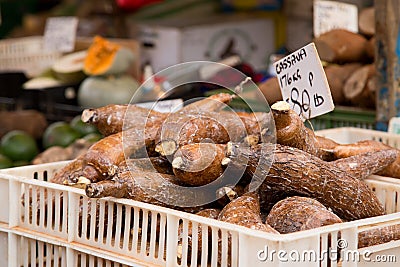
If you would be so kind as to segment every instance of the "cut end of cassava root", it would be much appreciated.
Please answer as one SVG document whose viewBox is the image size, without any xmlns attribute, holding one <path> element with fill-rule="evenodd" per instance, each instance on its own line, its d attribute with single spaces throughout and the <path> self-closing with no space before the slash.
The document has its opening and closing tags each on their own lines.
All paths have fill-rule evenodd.
<svg viewBox="0 0 400 267">
<path fill-rule="evenodd" d="M 81 116 L 81 120 L 86 123 L 91 123 L 96 121 L 96 111 L 93 109 L 86 109 L 84 110 L 83 111 Z"/>
<path fill-rule="evenodd" d="M 176 169 L 184 170 L 185 169 L 185 165 L 183 160 L 182 157 L 176 157 L 178 158 L 174 158 L 174 160 L 172 162 L 172 167 Z"/>
<path fill-rule="evenodd" d="M 231 201 L 237 198 L 238 196 L 237 192 L 231 188 L 227 186 L 221 187 L 223 188 L 218 189 L 216 194 L 218 199 L 219 199 L 226 196 L 228 197 L 230 201 Z"/>
<path fill-rule="evenodd" d="M 165 140 L 156 145 L 155 150 L 157 152 L 161 155 L 164 156 L 168 156 L 173 155 L 176 151 L 178 147 L 175 141 L 173 140 Z"/>
<path fill-rule="evenodd" d="M 271 109 L 278 111 L 286 111 L 290 110 L 290 105 L 285 101 L 279 101 L 275 103 L 271 106 Z"/>
<path fill-rule="evenodd" d="M 248 145 L 249 146 L 253 146 L 259 143 L 260 139 L 259 136 L 255 135 L 249 135 L 244 138 L 244 143 Z"/>
</svg>

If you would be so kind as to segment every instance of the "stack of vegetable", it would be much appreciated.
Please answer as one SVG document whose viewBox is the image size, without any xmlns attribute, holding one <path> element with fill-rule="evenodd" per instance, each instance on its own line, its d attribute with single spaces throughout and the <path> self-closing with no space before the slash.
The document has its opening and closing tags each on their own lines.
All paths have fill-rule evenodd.
<svg viewBox="0 0 400 267">
<path fill-rule="evenodd" d="M 324 68 L 335 105 L 350 106 L 371 109 L 375 108 L 375 99 L 377 83 L 376 81 L 377 77 L 374 63 L 375 57 L 375 12 L 373 7 L 365 7 L 359 13 L 359 33 L 355 33 L 342 29 L 337 29 L 331 30 L 313 39 L 319 55 L 325 66 Z M 282 100 L 282 96 L 280 90 L 277 78 L 273 77 L 259 84 L 259 87 L 268 101 L 270 105 L 277 101 Z"/>
<path fill-rule="evenodd" d="M 41 147 L 43 150 L 33 158 L 31 164 L 40 164 L 74 159 L 78 156 L 83 153 L 95 142 L 96 142 L 103 137 L 97 130 L 95 126 L 84 123 L 78 114 L 70 122 L 62 121 L 57 121 L 50 124 L 45 130 L 41 138 Z"/>
<path fill-rule="evenodd" d="M 375 109 L 376 81 L 376 72 L 374 63 L 375 53 L 375 20 L 374 16 L 375 12 L 373 7 L 369 7 L 361 10 L 359 14 L 359 33 L 354 33 L 341 29 L 337 29 L 329 31 L 315 38 L 314 41 L 321 59 L 328 63 L 325 70 L 335 104 L 340 105 L 349 105 L 364 108 Z"/>
<path fill-rule="evenodd" d="M 128 73 L 135 59 L 133 52 L 129 49 L 99 36 L 96 36 L 88 50 L 83 63 L 83 71 L 88 77 L 84 79 L 78 91 L 78 102 L 82 107 L 92 108 L 104 106 L 108 104 L 125 104 L 129 103 L 133 95 L 139 86 L 138 82 Z"/>
<path fill-rule="evenodd" d="M 385 210 L 375 194 L 363 180 L 374 173 L 400 178 L 400 154 L 398 150 L 377 141 L 364 141 L 353 144 L 341 145 L 332 140 L 317 136 L 305 126 L 299 116 L 284 102 L 277 102 L 271 108 L 271 112 L 246 113 L 222 110 L 235 96 L 223 93 L 214 95 L 186 106 L 182 110 L 168 114 L 145 109 L 134 105 L 109 105 L 98 108 L 84 110 L 81 117 L 83 121 L 96 126 L 105 137 L 94 144 L 88 150 L 61 169 L 50 180 L 56 183 L 82 187 L 90 199 L 109 196 L 132 199 L 185 211 L 269 233 L 281 234 L 304 230 L 341 222 L 383 215 Z M 400 239 L 400 226 L 379 228 L 379 236 L 371 232 L 360 232 L 359 247 Z M 215 201 L 195 205 L 184 205 L 184 203 L 193 203 L 193 197 L 175 189 L 176 186 L 190 188 L 213 184 Z M 275 131 L 265 127 L 275 120 Z"/>
</svg>

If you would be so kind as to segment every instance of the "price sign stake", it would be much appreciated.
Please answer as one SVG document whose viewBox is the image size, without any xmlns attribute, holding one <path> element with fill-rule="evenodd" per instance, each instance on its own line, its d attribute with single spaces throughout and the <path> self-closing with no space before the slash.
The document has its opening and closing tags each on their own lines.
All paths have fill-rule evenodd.
<svg viewBox="0 0 400 267">
<path fill-rule="evenodd" d="M 324 114 L 333 110 L 334 109 L 334 105 L 330 90 L 325 73 L 316 49 L 314 43 L 311 43 L 274 63 L 274 65 L 282 95 L 284 100 L 289 103 L 291 108 L 304 119 L 309 119 Z"/>
</svg>

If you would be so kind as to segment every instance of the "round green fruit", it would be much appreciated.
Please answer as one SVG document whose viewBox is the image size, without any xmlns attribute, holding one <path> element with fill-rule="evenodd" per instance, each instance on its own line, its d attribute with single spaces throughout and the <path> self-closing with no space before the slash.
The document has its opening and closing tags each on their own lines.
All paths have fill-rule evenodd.
<svg viewBox="0 0 400 267">
<path fill-rule="evenodd" d="M 59 121 L 51 124 L 47 127 L 43 135 L 42 140 L 42 144 L 45 149 L 46 149 L 53 146 L 57 146 L 66 147 L 69 145 L 81 136 L 80 133 L 72 128 L 69 123 L 63 121 Z"/>
<path fill-rule="evenodd" d="M 39 152 L 39 150 L 36 141 L 32 136 L 27 133 L 23 131 L 17 130 L 13 130 L 4 135 L 1 140 L 1 151 L 3 155 L 4 155 L 13 161 L 31 161 Z"/>
<path fill-rule="evenodd" d="M 98 133 L 98 132 L 97 128 L 93 125 L 83 122 L 80 115 L 77 115 L 71 120 L 70 125 L 73 129 L 80 133 L 81 138 L 82 137 L 92 133 Z"/>
<path fill-rule="evenodd" d="M 98 141 L 104 137 L 99 133 L 91 133 L 87 135 L 86 135 L 83 137 L 82 138 L 87 141 L 91 143 L 94 143 Z"/>
<path fill-rule="evenodd" d="M 0 169 L 3 169 L 13 167 L 13 162 L 7 157 L 1 154 L 0 155 Z"/>
</svg>

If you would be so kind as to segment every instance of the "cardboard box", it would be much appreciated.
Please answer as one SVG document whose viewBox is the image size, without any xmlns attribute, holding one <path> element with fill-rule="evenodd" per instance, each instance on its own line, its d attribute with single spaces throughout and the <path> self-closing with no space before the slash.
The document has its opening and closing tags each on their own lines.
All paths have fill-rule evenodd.
<svg viewBox="0 0 400 267">
<path fill-rule="evenodd" d="M 184 62 L 200 60 L 219 61 L 223 57 L 230 53 L 237 53 L 241 56 L 242 60 L 249 63 L 257 70 L 266 69 L 269 55 L 275 51 L 275 27 L 273 19 L 263 18 L 249 18 L 248 16 L 228 15 L 220 15 L 213 18 L 197 18 L 190 21 L 186 20 L 182 21 L 152 21 L 151 23 L 139 24 L 135 30 L 130 34 L 142 43 L 142 52 L 141 56 L 142 62 L 150 62 L 156 72 L 173 65 Z"/>
</svg>

